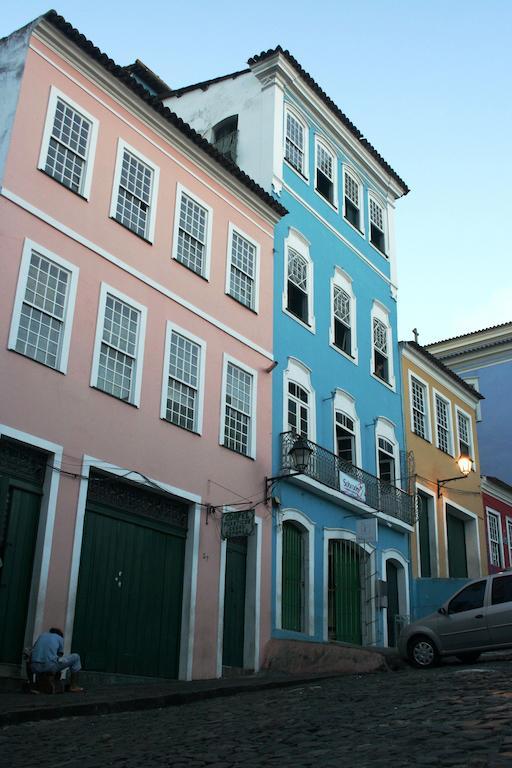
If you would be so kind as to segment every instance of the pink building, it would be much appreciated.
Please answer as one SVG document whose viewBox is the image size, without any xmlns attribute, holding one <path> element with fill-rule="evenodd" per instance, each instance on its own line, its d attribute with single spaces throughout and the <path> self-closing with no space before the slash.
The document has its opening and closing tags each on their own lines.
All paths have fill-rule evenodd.
<svg viewBox="0 0 512 768">
<path fill-rule="evenodd" d="M 496 573 L 508 569 L 512 569 L 512 486 L 496 477 L 484 476 L 481 483 L 483 504 L 485 509 L 489 573 Z"/>
<path fill-rule="evenodd" d="M 258 670 L 270 631 L 270 514 L 265 502 L 265 477 L 271 474 L 271 415 L 273 227 L 286 210 L 159 102 L 156 92 L 163 84 L 140 64 L 135 69 L 117 66 L 53 11 L 1 42 L 0 124 L 7 129 L 0 135 L 0 331 L 0 671 L 4 674 L 19 670 L 23 649 L 48 625 L 64 626 L 66 646 L 81 653 L 87 670 L 188 679 L 220 676 L 224 665 Z"/>
</svg>

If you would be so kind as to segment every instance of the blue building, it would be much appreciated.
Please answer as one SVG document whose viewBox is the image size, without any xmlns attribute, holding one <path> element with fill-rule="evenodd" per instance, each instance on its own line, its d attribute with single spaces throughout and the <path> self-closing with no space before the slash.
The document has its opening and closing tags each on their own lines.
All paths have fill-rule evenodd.
<svg viewBox="0 0 512 768">
<path fill-rule="evenodd" d="M 409 188 L 294 58 L 280 47 L 252 58 L 244 70 L 169 92 L 164 102 L 267 190 L 273 192 L 289 212 L 275 229 L 275 266 L 273 408 L 274 481 L 268 485 L 274 522 L 273 571 L 273 636 L 314 641 L 334 640 L 362 645 L 393 645 L 398 623 L 409 615 L 410 534 L 414 520 L 412 497 L 408 494 L 401 401 L 401 384 L 396 315 L 397 292 L 394 223 L 395 203 Z M 297 448 L 306 449 L 307 461 L 296 474 Z M 240 264 L 241 280 L 255 279 L 247 265 Z"/>
<path fill-rule="evenodd" d="M 510 397 L 512 386 L 512 322 L 502 324 L 427 345 L 426 349 L 486 397 L 480 405 L 477 415 L 477 429 L 481 465 L 480 471 L 483 476 L 498 478 L 508 484 L 512 484 L 512 401 Z"/>
</svg>

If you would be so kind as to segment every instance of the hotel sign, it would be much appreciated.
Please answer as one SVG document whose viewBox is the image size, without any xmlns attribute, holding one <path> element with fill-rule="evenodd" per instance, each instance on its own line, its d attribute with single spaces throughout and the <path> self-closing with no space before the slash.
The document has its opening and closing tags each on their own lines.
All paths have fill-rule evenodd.
<svg viewBox="0 0 512 768">
<path fill-rule="evenodd" d="M 366 503 L 366 489 L 364 483 L 340 471 L 339 473 L 340 491 L 346 495 L 354 498 L 361 502 Z"/>
<path fill-rule="evenodd" d="M 221 535 L 223 539 L 249 536 L 253 534 L 255 525 L 255 514 L 254 509 L 248 510 L 229 512 L 223 514 L 221 524 Z"/>
</svg>

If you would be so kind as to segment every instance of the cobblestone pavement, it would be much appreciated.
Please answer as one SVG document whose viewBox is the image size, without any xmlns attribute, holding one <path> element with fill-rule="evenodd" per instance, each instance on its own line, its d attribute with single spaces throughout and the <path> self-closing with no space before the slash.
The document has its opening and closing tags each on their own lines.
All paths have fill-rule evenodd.
<svg viewBox="0 0 512 768">
<path fill-rule="evenodd" d="M 259 691 L 158 710 L 81 718 L 70 718 L 5 727 L 0 732 L 0 763 L 7 768 L 102 768 L 109 765 L 118 768 L 252 768 L 263 766 L 338 768 L 391 768 L 431 766 L 462 766 L 469 768 L 512 768 L 512 661 L 463 666 L 455 664 L 428 671 L 411 670 L 342 677 L 281 690 Z"/>
</svg>

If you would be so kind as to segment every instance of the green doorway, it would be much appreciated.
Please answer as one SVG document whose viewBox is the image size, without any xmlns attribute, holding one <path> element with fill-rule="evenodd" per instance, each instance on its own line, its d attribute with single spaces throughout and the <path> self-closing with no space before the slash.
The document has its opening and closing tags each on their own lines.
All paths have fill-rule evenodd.
<svg viewBox="0 0 512 768">
<path fill-rule="evenodd" d="M 245 617 L 246 587 L 247 553 L 247 537 L 238 537 L 227 539 L 226 550 L 224 606 L 223 629 L 223 645 L 222 666 L 244 668 Z"/>
<path fill-rule="evenodd" d="M 362 619 L 363 613 L 362 606 L 364 598 L 363 582 L 364 576 L 364 556 L 359 548 L 354 542 L 338 539 L 330 539 L 328 545 L 328 639 L 362 645 Z"/>
<path fill-rule="evenodd" d="M 396 617 L 400 615 L 399 598 L 398 567 L 394 562 L 388 559 L 386 563 L 387 597 L 387 624 L 388 646 L 395 647 L 397 642 L 397 636 Z"/>
</svg>

